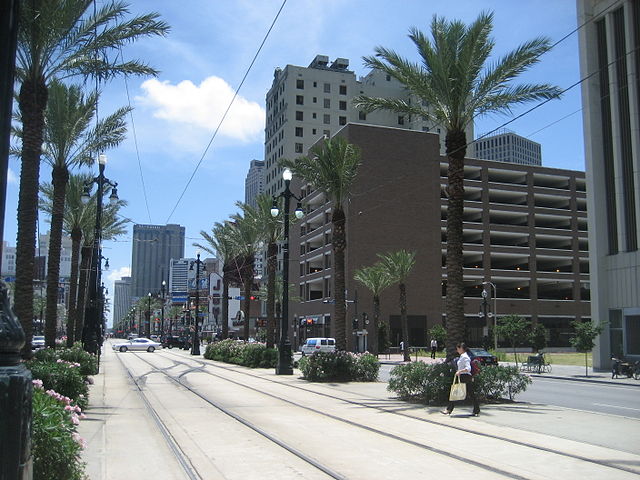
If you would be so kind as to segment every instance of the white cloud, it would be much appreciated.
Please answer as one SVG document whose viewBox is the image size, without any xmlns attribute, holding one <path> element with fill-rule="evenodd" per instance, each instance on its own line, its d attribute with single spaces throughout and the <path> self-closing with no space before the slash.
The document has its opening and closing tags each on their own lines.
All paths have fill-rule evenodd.
<svg viewBox="0 0 640 480">
<path fill-rule="evenodd" d="M 121 267 L 121 268 L 113 270 L 111 270 L 108 276 L 108 281 L 113 282 L 122 278 L 120 277 L 126 277 L 131 275 L 131 268 L 129 267 Z"/>
<path fill-rule="evenodd" d="M 7 182 L 10 184 L 18 184 L 18 178 L 11 168 L 8 168 L 7 173 Z"/>
<path fill-rule="evenodd" d="M 234 90 L 222 78 L 210 76 L 197 85 L 187 79 L 174 85 L 167 81 L 162 82 L 156 79 L 147 80 L 141 86 L 146 94 L 136 98 L 141 104 L 152 109 L 154 117 L 175 124 L 175 129 L 180 129 L 188 136 L 206 131 L 212 134 L 217 127 L 234 94 Z M 219 135 L 244 142 L 252 142 L 261 138 L 265 122 L 265 112 L 258 103 L 249 101 L 238 94 L 220 129 Z"/>
</svg>

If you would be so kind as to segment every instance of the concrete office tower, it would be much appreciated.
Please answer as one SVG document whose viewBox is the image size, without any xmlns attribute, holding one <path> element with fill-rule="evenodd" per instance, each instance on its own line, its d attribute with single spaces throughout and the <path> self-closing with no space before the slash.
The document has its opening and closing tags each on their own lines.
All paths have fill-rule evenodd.
<svg viewBox="0 0 640 480">
<path fill-rule="evenodd" d="M 582 84 L 583 116 L 588 197 L 590 261 L 592 303 L 592 316 L 594 323 L 607 322 L 604 333 L 600 337 L 593 356 L 594 368 L 609 368 L 611 355 L 623 355 L 630 360 L 640 360 L 640 253 L 637 246 L 640 230 L 640 0 L 577 0 L 578 25 L 584 25 L 579 31 L 581 77 L 586 79 Z"/>
<path fill-rule="evenodd" d="M 190 264 L 194 259 L 180 258 L 170 259 L 170 265 L 168 285 L 168 297 L 172 304 L 180 304 L 184 305 L 187 301 L 188 293 L 188 272 Z"/>
<path fill-rule="evenodd" d="M 245 203 L 250 205 L 255 208 L 256 206 L 256 200 L 257 196 L 264 192 L 264 169 L 265 161 L 253 160 L 250 163 L 250 167 L 245 180 Z"/>
<path fill-rule="evenodd" d="M 162 280 L 169 281 L 169 263 L 172 258 L 180 258 L 184 257 L 185 235 L 185 228 L 175 224 L 167 225 L 134 225 L 133 232 L 131 286 L 131 294 L 134 301 L 150 292 L 155 293 L 160 291 Z"/>
<path fill-rule="evenodd" d="M 473 150 L 476 158 L 481 159 L 512 163 L 527 165 L 542 165 L 541 150 L 540 144 L 507 130 L 503 130 L 495 135 L 484 137 L 475 141 Z"/>
<path fill-rule="evenodd" d="M 131 277 L 121 277 L 121 280 L 114 280 L 113 320 L 113 325 L 118 325 L 121 321 L 128 313 L 131 307 Z"/>
<path fill-rule="evenodd" d="M 410 98 L 405 89 L 398 81 L 380 71 L 373 70 L 364 77 L 358 79 L 353 71 L 349 70 L 349 59 L 339 58 L 330 63 L 327 56 L 317 55 L 308 67 L 288 65 L 283 69 L 275 68 L 272 86 L 266 96 L 267 114 L 265 132 L 265 191 L 272 196 L 280 193 L 284 186 L 277 160 L 284 158 L 292 159 L 307 154 L 308 148 L 324 135 L 331 137 L 348 123 L 359 123 L 438 133 L 440 137 L 440 149 L 443 154 L 445 130 L 419 117 L 412 117 L 384 111 L 379 111 L 366 114 L 353 108 L 353 99 L 360 94 L 377 97 L 396 98 Z M 473 126 L 467 128 L 467 139 L 473 139 Z"/>
</svg>

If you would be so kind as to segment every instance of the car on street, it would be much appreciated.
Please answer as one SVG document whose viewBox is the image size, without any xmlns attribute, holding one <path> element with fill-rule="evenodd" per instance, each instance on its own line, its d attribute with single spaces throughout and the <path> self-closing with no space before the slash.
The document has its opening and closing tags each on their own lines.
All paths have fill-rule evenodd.
<svg viewBox="0 0 640 480">
<path fill-rule="evenodd" d="M 469 348 L 470 351 L 473 357 L 478 359 L 478 360 L 482 366 L 493 365 L 498 365 L 498 358 L 485 350 L 480 348 Z"/>
<path fill-rule="evenodd" d="M 114 343 L 112 346 L 113 350 L 121 352 L 134 351 L 142 351 L 153 352 L 157 349 L 162 349 L 162 344 L 147 338 L 140 337 L 127 341 L 118 343 Z"/>
<path fill-rule="evenodd" d="M 33 336 L 32 341 L 32 350 L 37 350 L 45 348 L 45 337 L 43 336 Z"/>
<path fill-rule="evenodd" d="M 191 341 L 189 338 L 181 336 L 168 336 L 163 339 L 162 343 L 163 347 L 170 349 L 174 347 L 181 348 L 185 350 L 189 349 L 191 346 Z"/>
<path fill-rule="evenodd" d="M 335 352 L 336 349 L 335 340 L 334 338 L 324 338 L 320 337 L 318 338 L 308 338 L 304 344 L 302 345 L 301 350 L 303 356 L 312 354 L 316 352 Z"/>
</svg>

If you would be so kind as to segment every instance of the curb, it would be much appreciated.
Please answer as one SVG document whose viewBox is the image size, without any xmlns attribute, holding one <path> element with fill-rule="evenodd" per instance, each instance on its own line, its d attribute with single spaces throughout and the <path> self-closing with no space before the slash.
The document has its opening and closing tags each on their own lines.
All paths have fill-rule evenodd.
<svg viewBox="0 0 640 480">
<path fill-rule="evenodd" d="M 617 382 L 610 380 L 590 379 L 586 378 L 576 378 L 564 376 L 543 375 L 539 374 L 528 374 L 532 377 L 541 378 L 555 379 L 560 380 L 574 381 L 586 383 L 597 383 L 615 385 L 626 385 L 631 386 L 640 387 L 640 382 L 636 383 L 623 383 Z"/>
</svg>

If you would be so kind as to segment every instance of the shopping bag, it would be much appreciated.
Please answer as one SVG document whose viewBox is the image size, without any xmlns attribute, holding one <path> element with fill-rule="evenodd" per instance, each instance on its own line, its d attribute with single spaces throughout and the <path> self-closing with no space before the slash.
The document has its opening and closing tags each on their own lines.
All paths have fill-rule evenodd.
<svg viewBox="0 0 640 480">
<path fill-rule="evenodd" d="M 449 398 L 450 401 L 458 401 L 466 399 L 466 384 L 460 382 L 460 378 L 459 375 L 455 375 L 454 380 L 451 387 Z"/>
</svg>

